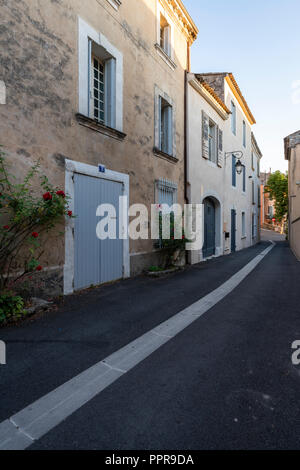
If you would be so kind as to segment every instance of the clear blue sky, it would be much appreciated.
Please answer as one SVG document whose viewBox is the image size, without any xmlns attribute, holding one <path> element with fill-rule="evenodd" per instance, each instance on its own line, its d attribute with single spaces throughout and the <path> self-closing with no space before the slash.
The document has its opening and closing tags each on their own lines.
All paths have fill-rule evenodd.
<svg viewBox="0 0 300 470">
<path fill-rule="evenodd" d="M 300 0 L 214 0 L 213 2 L 201 0 L 184 0 L 185 5 L 199 29 L 198 39 L 192 47 L 192 72 L 232 72 L 236 79 L 258 123 L 252 127 L 263 154 L 262 170 L 268 169 L 285 171 L 287 166 L 284 160 L 283 143 L 284 137 L 300 129 Z"/>
</svg>

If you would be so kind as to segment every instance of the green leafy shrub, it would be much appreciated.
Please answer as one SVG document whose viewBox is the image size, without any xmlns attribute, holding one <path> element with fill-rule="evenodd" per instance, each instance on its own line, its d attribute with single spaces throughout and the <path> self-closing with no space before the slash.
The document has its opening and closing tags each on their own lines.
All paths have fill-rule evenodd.
<svg viewBox="0 0 300 470">
<path fill-rule="evenodd" d="M 24 302 L 22 297 L 14 295 L 11 291 L 0 295 L 0 326 L 16 321 L 20 319 L 25 316 L 27 312 L 24 307 Z"/>
<path fill-rule="evenodd" d="M 176 252 L 179 255 L 183 253 L 185 249 L 187 241 L 185 237 L 184 230 L 181 225 L 183 220 L 176 220 L 174 212 L 172 212 L 169 214 L 163 214 L 161 211 L 159 214 L 159 239 L 155 247 L 162 249 L 166 255 L 165 260 L 165 264 L 164 268 L 166 269 L 174 265 Z M 169 222 L 170 232 L 170 237 L 165 237 L 163 233 L 163 223 L 168 224 Z M 176 238 L 176 227 L 180 229 L 181 234 L 180 238 Z"/>
</svg>

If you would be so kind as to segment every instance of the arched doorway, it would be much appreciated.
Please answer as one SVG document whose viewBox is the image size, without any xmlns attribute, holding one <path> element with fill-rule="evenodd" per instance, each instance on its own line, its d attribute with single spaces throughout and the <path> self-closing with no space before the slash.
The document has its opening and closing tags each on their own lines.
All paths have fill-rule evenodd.
<svg viewBox="0 0 300 470">
<path fill-rule="evenodd" d="M 203 254 L 203 258 L 207 258 L 216 254 L 216 207 L 213 199 L 209 197 L 203 201 L 204 207 L 204 237 Z"/>
</svg>

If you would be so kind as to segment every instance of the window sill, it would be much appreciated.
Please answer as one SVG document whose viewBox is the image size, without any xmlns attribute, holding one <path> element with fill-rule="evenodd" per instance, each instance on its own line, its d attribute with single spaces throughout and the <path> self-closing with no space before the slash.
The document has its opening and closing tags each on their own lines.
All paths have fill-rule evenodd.
<svg viewBox="0 0 300 470">
<path fill-rule="evenodd" d="M 77 113 L 76 116 L 77 121 L 79 124 L 92 130 L 100 133 L 107 136 L 121 141 L 125 139 L 126 135 L 122 132 L 100 123 L 93 119 L 79 113 Z"/>
<path fill-rule="evenodd" d="M 161 47 L 157 42 L 155 45 L 155 47 L 156 49 L 161 58 L 162 58 L 173 71 L 177 68 L 177 65 L 175 63 L 167 54 Z"/>
<path fill-rule="evenodd" d="M 247 236 L 243 236 L 242 235 L 241 240 L 243 240 L 247 239 Z"/>
<path fill-rule="evenodd" d="M 156 156 L 160 158 L 162 158 L 169 161 L 169 162 L 176 163 L 179 161 L 178 158 L 177 158 L 162 151 L 155 147 L 154 147 L 153 151 Z"/>
<path fill-rule="evenodd" d="M 220 168 L 217 164 L 217 163 L 209 159 L 204 159 L 207 161 L 208 165 L 212 167 L 213 168 Z"/>
<path fill-rule="evenodd" d="M 108 3 L 116 10 L 118 10 L 121 5 L 122 1 L 121 3 L 121 0 L 108 0 Z"/>
</svg>

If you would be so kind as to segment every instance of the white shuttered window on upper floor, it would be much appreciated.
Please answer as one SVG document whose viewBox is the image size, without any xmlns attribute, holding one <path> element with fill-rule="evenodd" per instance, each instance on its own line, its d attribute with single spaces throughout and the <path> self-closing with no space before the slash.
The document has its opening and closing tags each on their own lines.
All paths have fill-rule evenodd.
<svg viewBox="0 0 300 470">
<path fill-rule="evenodd" d="M 221 168 L 223 164 L 223 132 L 215 122 L 202 110 L 202 157 L 216 164 Z"/>
</svg>

